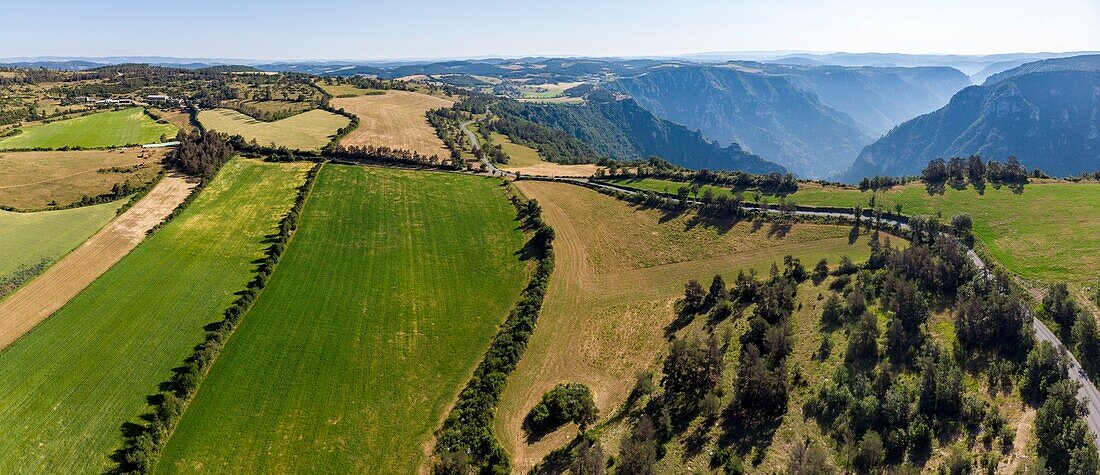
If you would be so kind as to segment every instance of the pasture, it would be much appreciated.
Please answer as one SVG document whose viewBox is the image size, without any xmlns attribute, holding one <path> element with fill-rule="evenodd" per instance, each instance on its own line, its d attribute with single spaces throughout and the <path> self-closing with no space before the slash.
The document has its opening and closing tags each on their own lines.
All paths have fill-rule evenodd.
<svg viewBox="0 0 1100 475">
<path fill-rule="evenodd" d="M 868 209 L 871 196 L 886 210 L 892 211 L 899 203 L 905 215 L 942 215 L 945 221 L 957 213 L 969 213 L 974 220 L 974 234 L 1000 264 L 1025 279 L 1041 282 L 1066 281 L 1077 287 L 1094 285 L 1100 265 L 1100 235 L 1095 232 L 1096 217 L 1100 215 L 1100 182 L 1077 183 L 1048 180 L 1025 185 L 1022 193 L 1018 194 L 1005 187 L 996 188 L 988 185 L 982 194 L 970 187 L 960 190 L 948 187 L 940 194 L 929 195 L 923 184 L 913 183 L 877 193 L 800 182 L 799 191 L 787 197 L 799 205 L 830 206 L 851 208 L 859 204 Z M 648 178 L 643 180 L 613 180 L 621 185 L 650 190 L 675 192 L 683 183 Z M 729 193 L 729 188 L 714 188 L 717 193 Z M 777 197 L 767 197 L 767 201 L 774 202 Z"/>
<path fill-rule="evenodd" d="M 38 148 L 54 149 L 64 147 L 103 148 L 122 146 L 130 144 L 144 144 L 160 142 L 162 135 L 169 138 L 176 136 L 177 128 L 169 123 L 159 123 L 150 118 L 140 107 L 136 107 L 116 111 L 102 112 L 80 117 L 27 127 L 18 135 L 0 139 L 0 149 L 15 149 Z"/>
<path fill-rule="evenodd" d="M 508 136 L 495 132 L 490 132 L 491 138 L 494 144 L 499 144 L 504 152 L 509 156 L 509 163 L 501 167 L 508 168 L 525 167 L 548 163 L 539 154 L 537 150 L 526 146 L 513 143 Z"/>
<path fill-rule="evenodd" d="M 113 185 L 129 182 L 135 186 L 150 182 L 162 168 L 161 161 L 169 149 L 151 149 L 131 148 L 114 151 L 101 150 L 28 152 L 0 152 L 0 205 L 22 210 L 44 209 L 52 205 L 63 206 L 80 201 L 84 196 L 93 197 L 111 192 Z"/>
<path fill-rule="evenodd" d="M 239 159 L 229 162 L 185 212 L 141 244 L 64 307 L 0 353 L 0 418 L 0 472 L 102 473 L 111 467 L 110 454 L 123 445 L 120 428 L 125 421 L 136 421 L 147 408 L 145 397 L 157 392 L 157 384 L 167 379 L 204 335 L 204 325 L 220 319 L 223 311 L 252 277 L 255 259 L 264 256 L 264 237 L 275 231 L 276 224 L 289 207 L 309 165 L 303 164 L 271 164 Z"/>
<path fill-rule="evenodd" d="M 329 95 L 334 98 L 355 97 L 370 94 L 378 94 L 382 92 L 377 90 L 360 88 L 353 84 L 327 84 L 323 81 L 318 81 L 316 84 Z"/>
<path fill-rule="evenodd" d="M 341 108 L 359 117 L 360 121 L 359 127 L 343 138 L 341 143 L 346 146 L 384 146 L 397 149 L 411 150 L 427 157 L 436 156 L 443 158 L 449 157 L 450 153 L 427 120 L 426 115 L 427 110 L 449 107 L 453 104 L 451 100 L 414 92 L 394 90 L 388 90 L 384 94 L 366 95 L 349 98 L 336 98 L 331 101 L 332 107 Z"/>
<path fill-rule="evenodd" d="M 665 329 L 674 317 L 673 303 L 682 295 L 685 281 L 694 278 L 706 283 L 717 272 L 731 281 L 739 269 L 766 271 L 771 263 L 790 253 L 809 266 L 824 256 L 835 261 L 842 253 L 860 261 L 870 253 L 863 239 L 849 245 L 847 227 L 804 224 L 785 230 L 766 223 L 758 228 L 752 223 L 705 219 L 694 214 L 641 209 L 588 189 L 561 183 L 522 181 L 516 185 L 529 198 L 537 199 L 542 206 L 544 218 L 555 230 L 556 265 L 543 310 L 527 350 L 507 384 L 494 423 L 497 434 L 516 467 L 523 471 L 574 436 L 575 426 L 552 433 L 535 443 L 528 443 L 521 426 L 524 417 L 546 391 L 561 381 L 582 382 L 591 388 L 601 415 L 606 416 L 623 403 L 634 383 L 635 373 L 649 368 L 666 348 Z"/>
<path fill-rule="evenodd" d="M 319 149 L 328 143 L 337 130 L 348 125 L 349 120 L 345 117 L 322 110 L 313 110 L 272 122 L 263 122 L 231 109 L 215 109 L 200 111 L 198 119 L 206 129 L 234 135 L 241 135 L 247 140 L 255 140 L 261 145 L 284 146 L 291 149 L 312 150 Z"/>
<path fill-rule="evenodd" d="M 168 444 L 157 470 L 164 473 L 214 471 L 293 473 L 414 473 L 423 461 L 433 433 L 480 358 L 525 283 L 525 264 L 517 255 L 525 241 L 498 180 L 462 175 L 329 165 L 323 168 L 303 211 L 300 226 L 262 295 L 225 347 Z"/>
<path fill-rule="evenodd" d="M 120 200 L 116 202 L 64 210 L 29 213 L 17 213 L 0 210 L 0 240 L 3 244 L 0 248 L 0 277 L 8 277 L 21 266 L 32 266 L 46 259 L 54 261 L 74 249 L 115 217 L 117 211 L 126 201 Z"/>
</svg>

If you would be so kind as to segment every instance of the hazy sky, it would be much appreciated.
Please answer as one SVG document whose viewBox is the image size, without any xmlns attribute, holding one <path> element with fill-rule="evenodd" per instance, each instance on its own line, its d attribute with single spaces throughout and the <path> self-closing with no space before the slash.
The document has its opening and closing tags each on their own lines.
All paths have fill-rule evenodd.
<svg viewBox="0 0 1100 475">
<path fill-rule="evenodd" d="M 255 59 L 372 59 L 542 55 L 619 56 L 661 55 L 713 51 L 785 50 L 924 53 L 984 53 L 1100 50 L 1100 0 L 791 0 L 728 0 L 650 1 L 646 0 L 464 1 L 411 0 L 215 1 L 60 0 L 28 1 L 4 0 L 0 5 L 0 57 L 145 55 Z"/>
</svg>

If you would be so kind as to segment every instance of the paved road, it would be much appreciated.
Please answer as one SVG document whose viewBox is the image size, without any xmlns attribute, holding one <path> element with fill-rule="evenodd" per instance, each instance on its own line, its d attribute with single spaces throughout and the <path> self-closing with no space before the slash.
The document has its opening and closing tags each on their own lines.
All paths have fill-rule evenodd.
<svg viewBox="0 0 1100 475">
<path fill-rule="evenodd" d="M 1055 334 L 1040 319 L 1033 317 L 1033 325 L 1036 339 L 1040 341 L 1046 341 L 1059 350 L 1064 350 L 1069 360 L 1069 377 L 1081 385 L 1077 397 L 1085 402 L 1088 410 L 1085 419 L 1090 430 L 1095 437 L 1094 441 L 1100 448 L 1100 395 L 1095 386 L 1088 378 L 1083 368 L 1073 355 L 1065 347 Z M 992 278 L 985 264 L 974 250 L 968 250 L 968 257 L 988 278 Z"/>
<path fill-rule="evenodd" d="M 489 159 L 487 155 L 483 155 L 481 161 L 486 167 L 487 172 L 491 175 L 496 176 L 503 176 L 515 178 L 515 174 L 514 173 L 501 170 L 494 165 Z M 472 145 L 473 150 L 476 152 L 479 148 L 479 142 L 476 136 L 467 126 L 475 122 L 473 119 L 459 124 L 462 131 L 466 133 Z"/>
<path fill-rule="evenodd" d="M 1095 386 L 1087 377 L 1082 367 L 1073 355 L 1066 351 L 1070 363 L 1069 372 L 1069 377 L 1080 384 L 1078 397 L 1084 401 L 1088 409 L 1085 419 L 1088 426 L 1094 437 L 1094 441 L 1100 449 L 1100 395 Z M 1058 338 L 1042 321 L 1032 316 L 1035 337 L 1040 341 L 1050 342 L 1057 349 L 1067 349 Z M 560 177 L 559 180 L 580 183 L 587 183 L 599 187 L 634 194 L 637 190 L 620 187 L 605 183 L 581 179 Z M 795 214 L 820 217 L 851 218 L 853 213 L 795 210 Z M 967 255 L 974 265 L 988 278 L 993 278 L 987 266 L 974 250 L 968 250 Z M 886 223 L 908 229 L 908 224 L 887 219 L 883 219 Z M 744 203 L 745 207 L 756 208 L 753 204 Z M 690 203 L 697 204 L 696 200 L 686 200 Z M 768 211 L 778 213 L 777 209 Z"/>
</svg>

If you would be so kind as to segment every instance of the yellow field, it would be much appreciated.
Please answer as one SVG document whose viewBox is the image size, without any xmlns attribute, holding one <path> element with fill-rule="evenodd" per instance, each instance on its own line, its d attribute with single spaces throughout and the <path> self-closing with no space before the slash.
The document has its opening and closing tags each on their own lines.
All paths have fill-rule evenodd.
<svg viewBox="0 0 1100 475">
<path fill-rule="evenodd" d="M 824 256 L 834 261 L 843 254 L 862 260 L 870 253 L 864 242 L 848 244 L 848 227 L 800 224 L 788 230 L 722 220 L 707 220 L 694 215 L 640 209 L 588 189 L 561 183 L 522 181 L 516 184 L 527 197 L 540 201 L 546 221 L 555 229 L 556 267 L 538 324 L 522 360 L 508 381 L 494 424 L 496 433 L 518 470 L 524 470 L 575 435 L 575 426 L 569 426 L 529 445 L 521 428 L 523 419 L 543 393 L 561 381 L 581 382 L 592 388 L 601 416 L 607 416 L 625 401 L 637 372 L 649 368 L 666 348 L 665 329 L 674 317 L 673 304 L 683 291 L 683 283 L 694 278 L 706 283 L 716 272 L 724 275 L 729 283 L 739 269 L 754 268 L 765 272 L 771 263 L 790 253 L 809 266 Z"/>
<path fill-rule="evenodd" d="M 348 125 L 349 120 L 345 117 L 322 110 L 313 110 L 274 122 L 259 121 L 233 110 L 227 109 L 214 109 L 200 112 L 198 118 L 205 128 L 233 135 L 240 135 L 249 140 L 255 139 L 261 145 L 285 146 L 292 149 L 311 150 L 319 149 L 328 143 L 337 130 Z"/>
<path fill-rule="evenodd" d="M 316 85 L 334 98 L 358 96 L 376 92 L 375 90 L 360 88 L 352 84 L 337 84 L 327 85 L 322 81 L 318 81 Z"/>
<path fill-rule="evenodd" d="M 62 206 L 79 201 L 85 196 L 94 196 L 109 193 L 114 185 L 128 181 L 135 185 L 148 182 L 162 169 L 161 161 L 168 149 L 150 149 L 132 148 L 123 150 L 12 152 L 0 153 L 0 204 L 23 210 L 34 210 L 47 208 L 51 203 Z M 106 171 L 112 168 L 124 168 L 128 171 L 117 170 Z"/>
<path fill-rule="evenodd" d="M 444 159 L 451 154 L 438 137 L 433 127 L 428 123 L 425 113 L 432 109 L 449 107 L 453 104 L 451 100 L 419 93 L 405 91 L 389 90 L 384 94 L 332 99 L 331 105 L 336 108 L 341 108 L 358 116 L 360 120 L 360 126 L 342 139 L 342 145 L 364 145 L 383 146 L 414 151 L 426 156 L 436 155 Z"/>
</svg>

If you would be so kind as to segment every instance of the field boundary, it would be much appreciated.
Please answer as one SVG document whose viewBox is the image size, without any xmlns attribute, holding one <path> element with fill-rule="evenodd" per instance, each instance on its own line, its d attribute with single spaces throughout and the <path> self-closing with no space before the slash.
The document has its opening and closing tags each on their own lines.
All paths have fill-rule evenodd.
<svg viewBox="0 0 1100 475">
<path fill-rule="evenodd" d="M 144 214 L 131 210 L 135 214 L 131 218 L 125 213 L 121 214 L 78 247 L 60 259 L 20 289 L 5 297 L 0 303 L 0 313 L 3 319 L 0 323 L 0 351 L 16 341 L 58 310 L 138 245 L 144 237 L 160 226 L 160 224 L 148 225 L 143 218 L 154 219 L 161 223 L 173 215 L 160 216 L 155 207 L 160 200 L 173 200 L 176 192 L 188 191 L 190 196 L 195 195 L 183 175 L 173 176 L 170 182 L 163 179 L 152 188 L 145 198 L 157 198 L 149 202 L 150 210 Z M 163 188 L 163 196 L 151 196 L 154 188 Z M 107 253 L 105 260 L 96 259 L 101 253 Z M 182 201 L 187 202 L 186 196 Z"/>
<path fill-rule="evenodd" d="M 117 450 L 111 457 L 119 464 L 110 473 L 147 473 L 156 466 L 160 454 L 211 367 L 245 315 L 262 292 L 296 231 L 300 214 L 313 189 L 316 178 L 324 163 L 317 164 L 308 172 L 292 207 L 279 223 L 278 232 L 267 250 L 267 254 L 258 266 L 253 279 L 224 313 L 224 318 L 208 331 L 204 342 L 196 346 L 193 353 L 184 362 L 182 370 L 175 372 L 171 378 L 159 386 L 167 389 L 150 398 L 151 411 L 148 424 L 142 424 L 136 433 L 128 436 L 123 447 Z"/>
<path fill-rule="evenodd" d="M 535 200 L 524 200 L 513 194 L 510 198 L 526 228 L 534 231 L 528 245 L 538 250 L 537 267 L 520 297 L 493 339 L 481 362 L 474 371 L 473 375 L 454 403 L 449 414 L 436 434 L 435 456 L 437 465 L 464 471 L 471 465 L 496 473 L 502 473 L 510 470 L 509 460 L 492 430 L 492 421 L 508 376 L 515 369 L 535 328 L 554 267 L 554 230 L 542 220 L 540 207 Z M 450 473 L 446 468 L 437 472 Z"/>
</svg>

